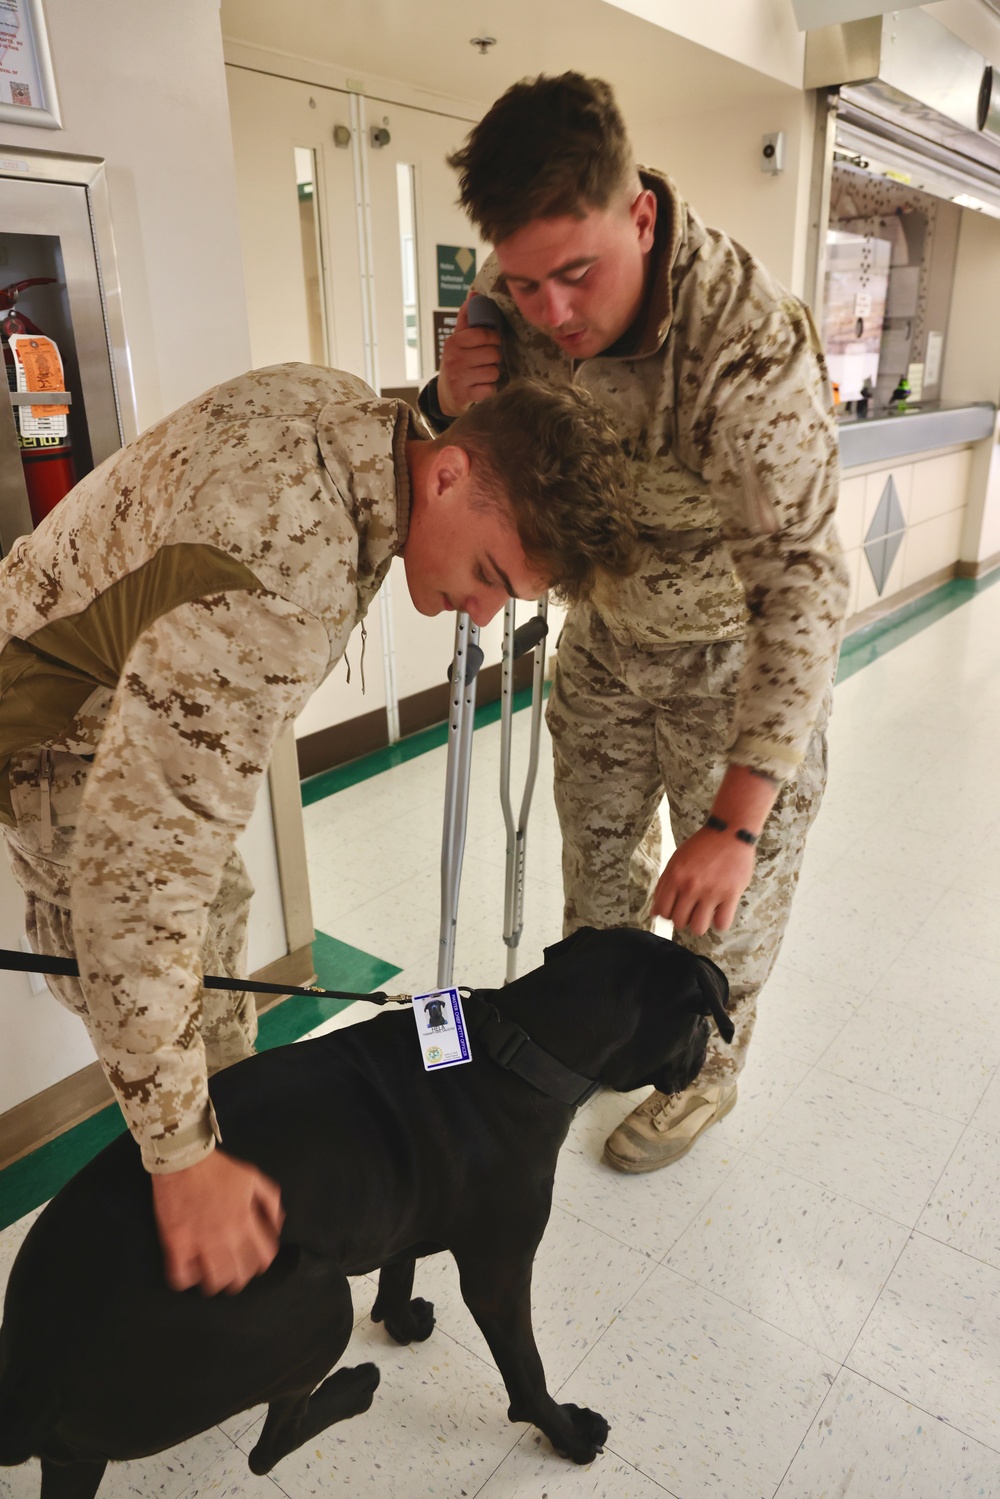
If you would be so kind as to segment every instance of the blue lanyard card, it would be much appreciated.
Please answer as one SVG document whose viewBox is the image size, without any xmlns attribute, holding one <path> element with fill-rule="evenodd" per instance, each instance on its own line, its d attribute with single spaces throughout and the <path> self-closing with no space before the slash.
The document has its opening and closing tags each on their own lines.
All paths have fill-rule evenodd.
<svg viewBox="0 0 1000 1499">
<path fill-rule="evenodd" d="M 412 1007 L 419 1037 L 424 1068 L 429 1071 L 470 1062 L 471 1052 L 458 989 L 451 987 L 413 996 Z"/>
</svg>

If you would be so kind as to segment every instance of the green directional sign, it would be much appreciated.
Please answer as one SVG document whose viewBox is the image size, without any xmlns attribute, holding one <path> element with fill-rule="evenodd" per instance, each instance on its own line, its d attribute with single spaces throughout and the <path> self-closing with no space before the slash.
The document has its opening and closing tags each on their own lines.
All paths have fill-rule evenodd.
<svg viewBox="0 0 1000 1499">
<path fill-rule="evenodd" d="M 474 248 L 443 245 L 437 245 L 438 307 L 461 307 L 471 287 L 476 274 L 476 252 Z"/>
</svg>

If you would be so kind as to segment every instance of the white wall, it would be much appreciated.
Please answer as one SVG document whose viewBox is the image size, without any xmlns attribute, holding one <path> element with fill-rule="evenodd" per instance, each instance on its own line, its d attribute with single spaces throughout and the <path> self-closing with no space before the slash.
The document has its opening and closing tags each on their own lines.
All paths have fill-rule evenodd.
<svg viewBox="0 0 1000 1499">
<path fill-rule="evenodd" d="M 611 5 L 783 82 L 799 87 L 802 83 L 805 51 L 804 35 L 797 28 L 791 0 L 710 0 L 706 3 L 692 5 L 691 0 L 607 0 Z"/>
<path fill-rule="evenodd" d="M 1000 221 L 973 209 L 963 209 L 958 244 L 947 344 L 942 379 L 942 399 L 950 404 L 1000 400 Z"/>
<path fill-rule="evenodd" d="M 954 284 L 942 381 L 942 401 L 955 404 L 982 401 L 1000 402 L 1000 221 L 973 209 L 963 209 L 956 261 Z M 976 564 L 993 560 L 1000 554 L 1000 455 L 995 438 L 978 445 L 970 479 L 967 514 L 961 553 L 963 561 Z"/>
<path fill-rule="evenodd" d="M 996 566 L 1000 559 L 1000 417 L 998 417 L 992 436 L 976 446 L 970 479 L 969 499 L 961 551 L 962 562 L 976 565 Z"/>
<path fill-rule="evenodd" d="M 213 384 L 251 367 L 231 142 L 218 10 L 216 0 L 170 0 L 170 4 L 109 0 L 46 0 L 45 10 L 63 123 L 60 131 L 0 124 L 0 144 L 105 158 L 139 428 L 143 428 Z M 0 978 L 0 1113 L 94 1060 L 83 1027 L 47 994 L 32 997 L 26 979 L 13 975 Z M 260 966 L 285 952 L 269 801 L 264 794 L 241 846 L 259 892 L 252 929 L 251 966 Z M 16 948 L 23 927 L 22 898 L 0 853 L 0 945 Z M 127 389 L 130 371 L 118 370 L 119 382 Z"/>
<path fill-rule="evenodd" d="M 621 102 L 640 161 L 667 171 L 704 222 L 724 231 L 747 248 L 788 288 L 802 296 L 808 231 L 808 206 L 813 124 L 812 96 L 788 88 L 766 99 L 747 99 L 730 108 L 707 108 L 691 114 L 649 120 L 630 116 L 627 90 L 622 91 Z M 786 138 L 786 169 L 775 176 L 761 171 L 762 136 L 784 130 Z"/>
</svg>

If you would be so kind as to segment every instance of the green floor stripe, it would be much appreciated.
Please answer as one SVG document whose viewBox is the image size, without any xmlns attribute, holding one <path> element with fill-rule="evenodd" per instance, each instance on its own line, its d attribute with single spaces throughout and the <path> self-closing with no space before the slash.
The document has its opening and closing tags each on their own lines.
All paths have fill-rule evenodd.
<svg viewBox="0 0 1000 1499">
<path fill-rule="evenodd" d="M 399 967 L 347 945 L 324 933 L 317 932 L 312 946 L 318 986 L 368 993 L 384 988 L 390 978 L 402 971 Z M 257 1050 L 263 1051 L 298 1039 L 348 1007 L 353 1001 L 324 999 L 313 996 L 292 996 L 260 1017 Z"/>
<path fill-rule="evenodd" d="M 111 1105 L 0 1172 L 0 1231 L 49 1199 L 78 1171 L 126 1128 L 117 1103 Z M 318 986 L 368 993 L 384 987 L 400 968 L 317 931 L 313 947 Z M 265 1051 L 297 1040 L 349 1006 L 353 1001 L 332 1001 L 313 996 L 291 996 L 260 1016 L 257 1051 Z"/>
<path fill-rule="evenodd" d="M 0 1229 L 5 1228 L 49 1199 L 96 1154 L 125 1130 L 125 1123 L 117 1104 L 113 1104 L 5 1169 L 0 1175 Z"/>
<path fill-rule="evenodd" d="M 893 611 L 882 619 L 851 633 L 843 642 L 836 680 L 838 684 L 848 679 L 864 667 L 879 659 L 967 602 L 976 595 L 1000 580 L 1000 567 L 981 577 L 974 579 L 956 578 Z"/>
<path fill-rule="evenodd" d="M 307 806 L 402 764 L 428 751 L 446 745 L 448 736 L 448 724 L 443 722 L 403 738 L 397 743 L 308 778 L 302 782 L 302 804 Z M 501 708 L 500 699 L 475 709 L 474 724 L 477 730 L 499 720 Z M 531 703 L 531 688 L 526 688 L 514 694 L 514 708 L 517 712 Z"/>
</svg>

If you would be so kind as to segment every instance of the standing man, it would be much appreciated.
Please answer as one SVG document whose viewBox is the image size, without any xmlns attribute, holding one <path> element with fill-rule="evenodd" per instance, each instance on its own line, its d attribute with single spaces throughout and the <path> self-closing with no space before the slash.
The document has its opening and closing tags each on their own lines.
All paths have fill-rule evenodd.
<svg viewBox="0 0 1000 1499">
<path fill-rule="evenodd" d="M 555 791 L 563 838 L 565 928 L 643 924 L 657 914 L 673 921 L 678 942 L 717 961 L 728 975 L 736 1039 L 730 1049 L 716 1037 L 701 1076 L 688 1092 L 672 1099 L 654 1092 L 608 1139 L 605 1159 L 624 1172 L 650 1171 L 680 1158 L 704 1128 L 732 1109 L 762 987 L 780 947 L 808 831 L 825 784 L 825 728 L 848 587 L 832 520 L 838 496 L 837 446 L 824 360 L 809 313 L 736 243 L 702 224 L 665 176 L 638 168 L 609 85 L 571 73 L 512 86 L 449 161 L 460 173 L 461 203 L 494 250 L 474 288 L 494 298 L 507 320 L 503 334 L 469 326 L 464 311 L 444 349 L 440 376 L 422 395 L 423 408 L 438 430 L 509 377 L 529 374 L 556 386 L 586 388 L 600 399 L 629 453 L 637 481 L 641 565 L 630 577 L 603 581 L 591 599 L 569 609 L 547 713 L 555 754 Z M 661 874 L 658 807 L 665 792 L 677 849 Z"/>
<path fill-rule="evenodd" d="M 173 1286 L 236 1291 L 274 1259 L 282 1217 L 278 1185 L 224 1152 L 207 1089 L 208 1072 L 251 1054 L 257 1021 L 252 996 L 201 989 L 203 971 L 243 974 L 251 886 L 235 845 L 253 810 L 277 736 L 340 659 L 397 554 L 402 554 L 412 602 L 426 616 L 459 608 L 484 625 L 510 596 L 532 598 L 552 585 L 582 599 L 604 570 L 628 569 L 634 553 L 628 465 L 600 407 L 583 393 L 516 383 L 431 441 L 405 403 L 380 399 L 354 376 L 299 364 L 254 371 L 207 392 L 155 426 L 84 479 L 33 534 L 20 539 L 0 566 L 0 822 L 27 905 L 27 931 L 35 952 L 78 958 L 81 978 L 50 981 L 62 1002 L 83 1018 L 149 1173 L 168 1279 Z"/>
</svg>

